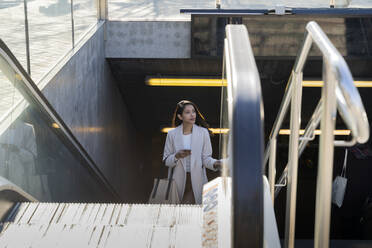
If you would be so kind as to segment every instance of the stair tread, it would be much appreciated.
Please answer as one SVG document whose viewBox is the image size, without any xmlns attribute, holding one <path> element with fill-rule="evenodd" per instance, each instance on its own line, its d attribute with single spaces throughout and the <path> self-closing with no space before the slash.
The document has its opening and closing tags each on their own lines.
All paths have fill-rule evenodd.
<svg viewBox="0 0 372 248">
<path fill-rule="evenodd" d="M 170 227 L 158 226 L 147 224 L 125 225 L 118 225 L 84 224 L 86 225 L 74 224 L 69 225 L 58 223 L 33 224 L 27 223 L 9 223 L 0 235 L 0 246 L 3 247 L 94 247 L 117 247 L 118 244 L 130 244 L 131 247 L 201 247 L 201 226 L 194 226 L 174 225 Z"/>
<path fill-rule="evenodd" d="M 117 247 L 117 244 L 125 242 L 133 247 L 191 247 L 201 247 L 202 209 L 200 205 L 164 205 L 88 203 L 40 203 L 21 203 L 14 218 L 14 222 L 4 223 L 4 227 L 0 235 L 0 246 L 25 247 Z"/>
</svg>

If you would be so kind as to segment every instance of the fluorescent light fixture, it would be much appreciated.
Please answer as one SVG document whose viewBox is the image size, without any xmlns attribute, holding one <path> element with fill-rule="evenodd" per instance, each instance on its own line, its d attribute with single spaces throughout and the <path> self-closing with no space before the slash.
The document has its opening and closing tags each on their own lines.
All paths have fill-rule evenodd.
<svg viewBox="0 0 372 248">
<path fill-rule="evenodd" d="M 181 86 L 186 87 L 190 86 L 197 87 L 195 86 L 204 87 L 219 87 L 226 86 L 227 84 L 226 80 L 218 79 L 195 78 L 147 78 L 146 81 L 146 85 L 151 86 Z"/>
<path fill-rule="evenodd" d="M 215 134 L 227 134 L 229 131 L 229 129 L 227 128 L 209 128 L 210 131 Z"/>
<path fill-rule="evenodd" d="M 334 135 L 350 135 L 351 131 L 349 130 L 334 130 Z M 290 129 L 281 129 L 279 132 L 280 135 L 289 135 L 290 133 Z M 321 134 L 321 130 L 317 129 L 316 131 L 315 129 L 315 135 L 319 135 Z M 303 135 L 305 130 L 303 129 L 300 130 L 300 135 Z"/>
<path fill-rule="evenodd" d="M 220 87 L 227 86 L 227 80 L 218 78 L 219 79 L 203 78 L 166 78 L 150 77 L 146 79 L 146 85 L 151 86 L 172 86 L 193 87 L 197 86 L 202 87 Z M 303 83 L 303 87 L 323 87 L 323 81 L 319 81 L 315 80 L 313 81 L 309 80 L 305 80 Z M 372 81 L 354 81 L 355 87 L 372 87 Z"/>
<path fill-rule="evenodd" d="M 229 129 L 227 128 L 209 128 L 210 131 L 215 134 L 227 134 L 229 131 Z M 341 136 L 343 135 L 346 136 L 350 135 L 351 131 L 349 130 L 334 130 L 334 135 Z M 279 134 L 280 135 L 290 135 L 290 129 L 280 129 Z M 162 134 L 163 133 L 167 133 L 174 128 L 168 127 L 161 129 Z M 319 135 L 321 134 L 321 130 L 317 129 L 315 131 L 315 135 Z M 305 130 L 303 129 L 300 130 L 300 135 L 303 135 Z"/>
<path fill-rule="evenodd" d="M 323 85 L 323 81 L 303 81 L 303 87 L 322 87 Z M 372 87 L 372 81 L 354 81 L 355 86 L 358 87 Z"/>
<path fill-rule="evenodd" d="M 102 132 L 103 130 L 103 128 L 101 127 L 92 127 L 86 126 L 88 127 L 75 127 L 73 130 L 76 132 Z"/>
<path fill-rule="evenodd" d="M 229 130 L 228 128 L 209 128 L 210 131 L 215 134 L 227 134 Z M 163 133 L 167 133 L 171 130 L 175 128 L 166 127 L 168 128 L 164 128 L 160 131 Z"/>
</svg>

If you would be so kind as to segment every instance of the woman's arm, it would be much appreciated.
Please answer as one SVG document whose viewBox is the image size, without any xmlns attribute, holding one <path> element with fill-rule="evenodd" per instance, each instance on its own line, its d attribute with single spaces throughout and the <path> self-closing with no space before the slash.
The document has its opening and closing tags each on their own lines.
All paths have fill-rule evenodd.
<svg viewBox="0 0 372 248">
<path fill-rule="evenodd" d="M 173 144 L 173 140 L 170 134 L 171 133 L 168 133 L 166 139 L 163 156 L 163 161 L 167 167 L 172 167 L 176 166 L 176 157 L 175 159 L 176 152 Z"/>
<path fill-rule="evenodd" d="M 218 171 L 214 167 L 215 162 L 219 160 L 217 160 L 212 158 L 212 149 L 209 132 L 208 131 L 207 129 L 203 129 L 204 134 L 203 137 L 203 144 L 202 159 L 203 165 L 207 168 L 214 171 Z"/>
</svg>

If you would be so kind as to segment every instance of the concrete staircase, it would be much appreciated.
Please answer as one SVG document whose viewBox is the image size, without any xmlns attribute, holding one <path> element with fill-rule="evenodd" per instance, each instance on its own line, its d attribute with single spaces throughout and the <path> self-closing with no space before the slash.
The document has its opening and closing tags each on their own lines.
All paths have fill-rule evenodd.
<svg viewBox="0 0 372 248">
<path fill-rule="evenodd" d="M 202 214 L 202 207 L 197 205 L 149 205 L 127 204 L 71 203 L 48 203 L 28 202 L 19 204 L 7 222 L 3 223 L 3 228 L 0 234 L 0 247 L 108 247 L 175 247 L 180 248 L 185 247 L 201 247 L 202 238 L 201 237 L 203 221 Z"/>
</svg>

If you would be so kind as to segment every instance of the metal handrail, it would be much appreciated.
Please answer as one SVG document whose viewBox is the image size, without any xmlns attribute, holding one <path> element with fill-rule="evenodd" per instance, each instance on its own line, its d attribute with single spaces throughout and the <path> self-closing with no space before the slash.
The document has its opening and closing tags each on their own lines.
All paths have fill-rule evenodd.
<svg viewBox="0 0 372 248">
<path fill-rule="evenodd" d="M 231 129 L 228 145 L 231 167 L 230 167 L 232 182 L 232 227 L 233 233 L 232 238 L 231 247 L 263 247 L 264 219 L 263 208 L 264 204 L 263 191 L 262 163 L 263 161 L 263 108 L 260 79 L 249 37 L 247 29 L 245 25 L 226 25 L 226 34 L 224 50 L 224 70 L 226 70 L 227 90 L 227 100 L 229 126 Z"/>
<path fill-rule="evenodd" d="M 359 94 L 354 84 L 352 76 L 346 62 L 316 22 L 309 22 L 306 26 L 306 31 L 304 41 L 298 55 L 287 86 L 283 100 L 280 106 L 279 113 L 275 121 L 265 152 L 264 165 L 269 161 L 269 180 L 273 201 L 280 189 L 275 187 L 276 139 L 285 116 L 291 102 L 291 110 L 290 127 L 291 131 L 290 138 L 288 162 L 278 183 L 283 184 L 284 180 L 288 181 L 285 238 L 285 247 L 294 247 L 297 181 L 298 160 L 305 148 L 307 143 L 314 138 L 314 131 L 321 121 L 321 130 L 319 154 L 319 165 L 317 181 L 316 209 L 314 247 L 328 247 L 329 237 L 333 160 L 334 146 L 351 146 L 357 143 L 365 143 L 369 137 L 369 126 L 367 116 Z M 303 136 L 299 138 L 302 90 L 302 72 L 313 41 L 323 54 L 323 78 L 324 84 L 321 98 L 306 128 Z M 350 141 L 334 140 L 333 132 L 335 127 L 336 112 L 337 108 L 347 127 L 351 130 L 352 139 Z"/>
</svg>

